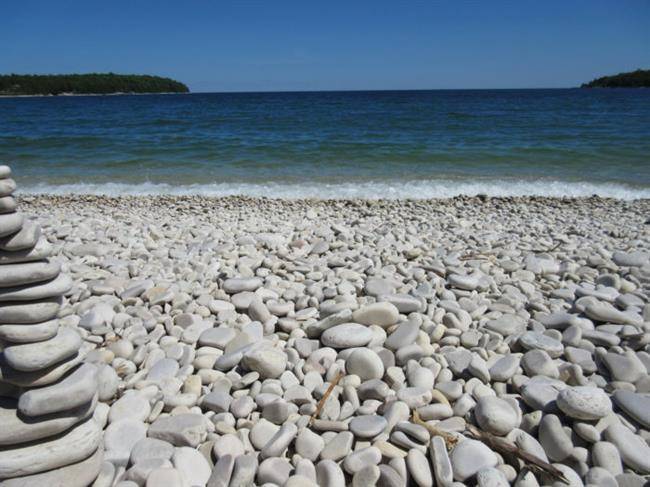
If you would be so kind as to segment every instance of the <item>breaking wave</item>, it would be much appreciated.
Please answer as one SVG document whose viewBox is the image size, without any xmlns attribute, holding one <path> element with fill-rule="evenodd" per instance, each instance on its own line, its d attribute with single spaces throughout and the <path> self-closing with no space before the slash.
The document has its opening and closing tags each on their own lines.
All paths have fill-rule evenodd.
<svg viewBox="0 0 650 487">
<path fill-rule="evenodd" d="M 376 181 L 330 183 L 317 181 L 294 183 L 271 182 L 267 183 L 233 182 L 202 183 L 174 185 L 167 183 L 144 182 L 140 183 L 113 182 L 101 183 L 73 183 L 55 184 L 41 183 L 20 185 L 22 194 L 85 194 L 115 196 L 194 195 L 217 197 L 240 195 L 258 197 L 293 199 L 311 198 L 324 199 L 416 199 L 450 198 L 461 195 L 469 196 L 484 195 L 495 197 L 516 196 L 575 197 L 599 196 L 626 200 L 650 198 L 650 187 L 638 187 L 615 183 L 578 182 L 536 180 L 472 180 L 437 179 L 433 180 Z"/>
</svg>

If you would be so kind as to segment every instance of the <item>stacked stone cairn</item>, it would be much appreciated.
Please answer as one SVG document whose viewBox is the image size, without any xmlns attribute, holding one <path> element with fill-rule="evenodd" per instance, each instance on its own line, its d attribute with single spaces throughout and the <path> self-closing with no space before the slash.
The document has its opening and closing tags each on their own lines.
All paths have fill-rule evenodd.
<svg viewBox="0 0 650 487">
<path fill-rule="evenodd" d="M 60 326 L 57 317 L 65 296 L 72 286 L 72 279 L 61 271 L 61 264 L 50 259 L 52 247 L 42 235 L 40 227 L 16 211 L 16 201 L 12 195 L 16 186 L 9 167 L 0 165 L 0 343 L 2 350 L 0 357 L 0 487 L 27 486 L 85 486 L 93 482 L 101 467 L 103 456 L 101 424 L 93 418 L 97 400 L 97 372 L 95 366 L 82 363 L 82 340 L 74 329 Z"/>
</svg>

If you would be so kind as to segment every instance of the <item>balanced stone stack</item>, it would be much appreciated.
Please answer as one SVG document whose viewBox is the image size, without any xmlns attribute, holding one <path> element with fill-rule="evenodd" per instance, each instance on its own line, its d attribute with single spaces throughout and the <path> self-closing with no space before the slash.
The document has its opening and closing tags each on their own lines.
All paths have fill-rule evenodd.
<svg viewBox="0 0 650 487">
<path fill-rule="evenodd" d="M 0 343 L 2 347 L 0 358 L 0 486 L 85 486 L 93 482 L 99 471 L 103 458 L 101 425 L 93 418 L 97 400 L 97 373 L 94 365 L 81 363 L 81 337 L 74 329 L 60 326 L 57 317 L 65 295 L 72 287 L 71 277 L 61 273 L 61 265 L 50 259 L 52 247 L 42 235 L 40 227 L 16 211 L 16 201 L 12 195 L 16 186 L 8 166 L 0 166 Z"/>
</svg>

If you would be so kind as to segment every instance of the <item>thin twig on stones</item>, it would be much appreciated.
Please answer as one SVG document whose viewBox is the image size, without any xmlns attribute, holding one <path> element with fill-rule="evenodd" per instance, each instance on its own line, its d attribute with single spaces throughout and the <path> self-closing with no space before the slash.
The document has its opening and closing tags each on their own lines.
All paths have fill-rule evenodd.
<svg viewBox="0 0 650 487">
<path fill-rule="evenodd" d="M 318 417 L 325 403 L 331 394 L 333 390 L 344 375 L 342 371 L 339 371 L 334 379 L 320 400 L 317 405 L 316 410 L 310 419 L 310 426 L 314 420 Z"/>
<path fill-rule="evenodd" d="M 413 415 L 413 422 L 422 426 L 425 427 L 432 436 L 438 436 L 442 437 L 445 442 L 446 447 L 448 451 L 452 450 L 458 442 L 458 438 L 452 434 L 445 431 L 441 430 L 430 424 L 422 420 L 418 414 L 417 410 L 414 410 Z"/>
<path fill-rule="evenodd" d="M 527 468 L 534 472 L 545 473 L 562 482 L 569 484 L 568 480 L 561 471 L 549 463 L 544 461 L 538 457 L 529 453 L 506 441 L 489 433 L 480 430 L 472 425 L 467 425 L 466 431 L 475 439 L 484 443 L 494 450 L 501 454 L 512 455 L 522 460 Z"/>
</svg>

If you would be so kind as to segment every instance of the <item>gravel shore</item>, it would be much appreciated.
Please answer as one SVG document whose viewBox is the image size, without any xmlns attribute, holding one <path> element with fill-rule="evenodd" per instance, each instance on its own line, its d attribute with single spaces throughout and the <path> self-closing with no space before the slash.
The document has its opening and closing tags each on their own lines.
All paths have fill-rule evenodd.
<svg viewBox="0 0 650 487">
<path fill-rule="evenodd" d="M 90 456 L 99 473 L 94 486 L 367 486 L 561 486 L 622 486 L 644 486 L 650 473 L 650 200 L 467 197 L 441 200 L 282 200 L 250 198 L 49 196 L 18 196 L 19 210 L 39 224 L 72 283 L 59 313 L 60 327 L 76 330 L 82 338 L 81 355 L 97 368 L 99 382 L 93 419 L 103 428 L 103 445 Z M 477 437 L 474 427 L 482 439 L 498 437 L 547 466 L 545 472 Z M 46 448 L 31 455 L 48 455 Z"/>
</svg>

